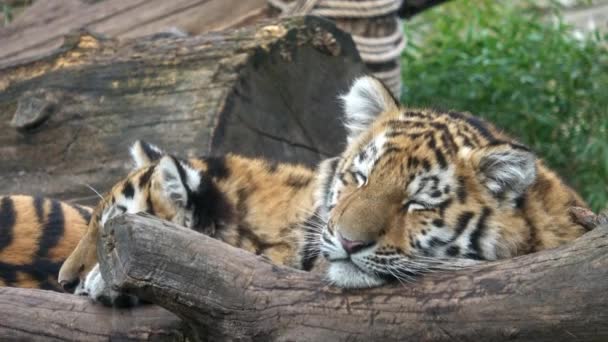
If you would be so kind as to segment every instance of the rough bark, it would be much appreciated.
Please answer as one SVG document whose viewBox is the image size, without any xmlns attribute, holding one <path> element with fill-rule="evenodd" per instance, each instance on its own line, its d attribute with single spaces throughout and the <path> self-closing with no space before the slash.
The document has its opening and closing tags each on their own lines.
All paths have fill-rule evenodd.
<svg viewBox="0 0 608 342">
<path fill-rule="evenodd" d="M 600 226 L 569 245 L 512 259 L 487 263 L 456 271 L 428 275 L 411 283 L 364 290 L 341 290 L 326 285 L 321 276 L 271 264 L 266 260 L 189 230 L 145 216 L 122 216 L 107 224 L 98 245 L 98 252 L 104 277 L 115 286 L 160 305 L 184 319 L 193 330 L 192 339 L 213 341 L 227 339 L 257 340 L 338 341 L 456 341 L 460 340 L 525 341 L 600 341 L 608 338 L 608 225 Z"/>
<path fill-rule="evenodd" d="M 0 176 L 0 193 L 43 193 L 48 196 L 92 204 L 97 198 L 83 183 L 103 191 L 126 173 L 130 167 L 127 147 L 136 139 L 141 138 L 183 155 L 217 154 L 232 151 L 247 155 L 314 165 L 322 157 L 337 154 L 342 148 L 344 133 L 340 119 L 341 110 L 335 95 L 346 90 L 352 80 L 365 71 L 351 38 L 328 21 L 313 17 L 301 17 L 257 24 L 246 28 L 190 38 L 154 37 L 122 42 L 83 32 L 66 37 L 62 46 L 50 54 L 0 67 Z"/>
<path fill-rule="evenodd" d="M 0 341 L 106 341 L 110 340 L 123 341 L 186 341 L 184 327 L 179 318 L 162 308 L 150 305 L 140 307 L 135 310 L 114 309 L 93 303 L 87 298 L 41 290 L 0 287 Z"/>
<path fill-rule="evenodd" d="M 76 29 L 84 28 L 117 39 L 140 37 L 164 31 L 177 29 L 183 32 L 195 35 L 217 30 L 240 26 L 254 20 L 268 17 L 266 0 L 174 0 L 170 1 L 162 0 L 37 0 L 22 13 L 7 27 L 0 27 L 0 61 L 13 61 L 48 53 L 62 44 L 63 36 Z"/>
</svg>

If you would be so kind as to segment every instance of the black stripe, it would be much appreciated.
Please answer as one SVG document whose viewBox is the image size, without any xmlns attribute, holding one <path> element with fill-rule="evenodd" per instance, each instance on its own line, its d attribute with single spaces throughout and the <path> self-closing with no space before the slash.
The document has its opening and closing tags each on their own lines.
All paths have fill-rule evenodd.
<svg viewBox="0 0 608 342">
<path fill-rule="evenodd" d="M 404 116 L 421 118 L 424 119 L 426 119 L 430 117 L 430 115 L 425 113 L 419 112 L 408 111 L 404 113 Z"/>
<path fill-rule="evenodd" d="M 255 254 L 259 255 L 263 254 L 267 250 L 271 248 L 283 245 L 287 245 L 287 242 L 268 242 L 263 240 L 257 235 L 253 232 L 249 226 L 245 225 L 240 225 L 236 228 L 239 235 L 239 238 L 244 239 L 242 238 L 249 240 L 254 247 L 255 245 Z"/>
<path fill-rule="evenodd" d="M 90 220 L 91 216 L 91 212 L 83 207 L 79 205 L 73 204 L 68 203 L 68 205 L 77 211 L 83 220 L 88 223 Z"/>
<path fill-rule="evenodd" d="M 454 226 L 455 231 L 455 235 L 450 239 L 450 243 L 456 240 L 464 231 L 467 227 L 470 221 L 473 217 L 474 213 L 470 211 L 465 211 L 458 216 L 455 227 Z"/>
<path fill-rule="evenodd" d="M 445 215 L 445 210 L 452 204 L 452 200 L 453 199 L 449 198 L 448 199 L 438 204 L 437 207 L 440 211 L 440 217 L 443 219 Z"/>
<path fill-rule="evenodd" d="M 301 268 L 306 271 L 310 271 L 313 267 L 319 253 L 319 240 L 315 237 L 319 235 L 317 229 L 323 223 L 318 217 L 318 215 L 311 215 L 303 225 L 304 229 L 305 237 L 304 243 L 300 252 L 301 256 Z"/>
<path fill-rule="evenodd" d="M 183 185 L 186 190 L 188 197 L 187 201 L 188 203 L 187 205 L 191 204 L 190 203 L 190 195 L 192 191 L 193 190 L 189 188 L 187 181 L 187 175 L 185 170 L 183 166 L 180 161 L 176 158 L 172 156 L 169 158 L 171 158 L 173 162 L 177 169 L 181 184 Z"/>
<path fill-rule="evenodd" d="M 162 154 L 152 148 L 149 144 L 143 141 L 139 141 L 144 153 L 147 156 L 150 161 L 155 161 L 161 158 Z"/>
<path fill-rule="evenodd" d="M 426 172 L 429 172 L 431 170 L 431 166 L 429 161 L 426 159 L 422 159 L 422 165 Z"/>
<path fill-rule="evenodd" d="M 44 220 L 44 204 L 45 200 L 43 197 L 37 196 L 33 199 L 33 204 L 36 212 L 37 218 L 39 223 L 42 223 Z"/>
<path fill-rule="evenodd" d="M 221 156 L 219 157 L 208 157 L 203 159 L 207 165 L 207 175 L 213 178 L 218 179 L 224 179 L 230 176 L 230 171 L 227 167 L 225 157 Z"/>
<path fill-rule="evenodd" d="M 339 163 L 340 159 L 336 157 L 332 160 L 330 160 L 328 174 L 331 176 L 325 177 L 326 181 L 322 184 L 321 185 L 321 189 L 323 189 L 323 193 L 326 194 L 324 204 L 327 205 L 330 203 L 332 194 L 330 190 L 330 187 L 333 181 L 335 172 Z M 330 209 L 328 208 L 328 210 L 332 210 Z"/>
<path fill-rule="evenodd" d="M 456 145 L 452 135 L 449 129 L 446 124 L 441 123 L 433 122 L 429 124 L 437 130 L 441 132 L 441 137 L 442 143 L 445 148 L 449 149 L 451 153 L 455 153 L 456 151 Z"/>
<path fill-rule="evenodd" d="M 408 158 L 407 165 L 409 169 L 416 168 L 417 168 L 420 162 L 416 157 L 408 156 Z M 428 161 L 425 162 L 428 163 Z"/>
<path fill-rule="evenodd" d="M 131 199 L 134 197 L 134 193 L 135 191 L 133 186 L 130 181 L 127 181 L 124 185 L 122 191 L 123 194 L 125 198 L 130 199 Z"/>
<path fill-rule="evenodd" d="M 16 274 L 17 276 L 17 266 L 5 263 L 4 263 L 0 261 L 0 278 L 5 284 L 5 286 L 16 286 L 17 279 Z M 0 244 L 2 241 L 2 236 L 0 236 Z"/>
<path fill-rule="evenodd" d="M 150 195 L 150 193 L 148 193 L 146 200 L 147 207 L 146 212 L 154 216 L 156 213 L 152 199 Z"/>
<path fill-rule="evenodd" d="M 461 113 L 449 112 L 448 115 L 453 118 L 465 121 L 465 122 L 471 126 L 485 138 L 490 142 L 496 141 L 496 139 L 489 129 L 486 122 L 474 116 L 470 115 L 465 115 Z"/>
<path fill-rule="evenodd" d="M 427 136 L 426 136 L 428 140 L 427 143 L 429 148 L 435 150 L 437 146 L 435 137 L 434 136 L 434 132 L 430 132 L 432 133 L 427 134 Z"/>
<path fill-rule="evenodd" d="M 463 204 L 465 203 L 467 196 L 466 184 L 466 180 L 464 176 L 459 176 L 458 178 L 457 193 L 457 197 L 460 203 Z"/>
<path fill-rule="evenodd" d="M 46 219 L 38 249 L 36 254 L 38 258 L 47 257 L 49 250 L 56 246 L 64 234 L 65 222 L 63 211 L 60 202 L 55 200 L 51 200 L 51 209 Z"/>
<path fill-rule="evenodd" d="M 443 246 L 449 242 L 447 241 L 445 241 L 436 237 L 433 237 L 430 241 L 430 247 L 436 247 Z"/>
<path fill-rule="evenodd" d="M 434 149 L 434 151 L 436 158 L 437 161 L 440 166 L 441 169 L 446 169 L 447 167 L 447 162 L 444 155 L 443 154 L 439 149 Z"/>
<path fill-rule="evenodd" d="M 302 188 L 308 186 L 312 180 L 312 177 L 311 177 L 307 175 L 300 175 L 290 174 L 285 182 L 285 185 L 296 188 Z"/>
<path fill-rule="evenodd" d="M 149 182 L 151 177 L 154 172 L 156 165 L 156 164 L 150 167 L 143 173 L 139 179 L 139 187 L 143 189 Z"/>
<path fill-rule="evenodd" d="M 400 153 L 404 152 L 404 149 L 397 147 L 393 145 L 389 145 L 391 146 L 385 147 L 384 151 L 384 155 L 398 153 Z"/>
<path fill-rule="evenodd" d="M 392 131 L 400 130 L 402 128 L 422 128 L 427 126 L 427 123 L 422 121 L 408 120 L 388 120 L 384 125 L 392 129 Z"/>
<path fill-rule="evenodd" d="M 60 260 L 55 263 L 47 258 L 40 258 L 30 263 L 22 265 L 16 265 L 5 263 L 0 261 L 0 280 L 4 281 L 7 286 L 20 286 L 17 277 L 18 272 L 26 274 L 40 283 L 38 288 L 42 289 L 63 292 L 58 286 L 56 282 L 56 277 L 64 260 Z"/>
<path fill-rule="evenodd" d="M 14 208 L 14 204 L 12 198 L 8 197 L 3 197 L 0 203 L 0 251 L 2 250 L 11 244 L 13 240 L 13 231 L 16 220 L 16 214 Z"/>
<path fill-rule="evenodd" d="M 457 246 L 451 246 L 447 248 L 446 253 L 449 256 L 453 257 L 458 256 L 458 255 L 460 252 L 460 248 Z"/>
<path fill-rule="evenodd" d="M 195 191 L 189 191 L 189 206 L 194 212 L 195 221 L 193 229 L 204 233 L 208 233 L 208 228 L 213 227 L 213 233 L 217 233 L 217 230 L 223 227 L 222 225 L 235 220 L 242 221 L 240 218 L 235 218 L 235 209 L 228 201 L 225 195 L 220 190 L 210 177 L 202 172 L 199 172 L 200 181 L 199 186 Z M 237 202 L 237 206 L 241 206 L 242 202 Z M 252 192 L 253 189 L 246 189 Z M 238 201 L 243 201 L 240 197 Z"/>
<path fill-rule="evenodd" d="M 489 216 L 491 215 L 492 211 L 489 207 L 484 207 L 478 221 L 475 229 L 470 236 L 470 240 L 469 249 L 472 249 L 478 257 L 480 259 L 485 259 L 483 252 L 480 245 L 480 241 L 486 228 L 486 222 Z"/>
</svg>

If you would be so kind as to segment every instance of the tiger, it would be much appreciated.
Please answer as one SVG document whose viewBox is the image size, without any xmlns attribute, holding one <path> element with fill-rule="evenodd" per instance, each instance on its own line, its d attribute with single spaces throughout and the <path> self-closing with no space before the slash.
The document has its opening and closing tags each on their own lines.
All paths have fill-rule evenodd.
<svg viewBox="0 0 608 342">
<path fill-rule="evenodd" d="M 72 252 L 86 231 L 92 210 L 91 208 L 39 196 L 17 195 L 0 196 L 0 286 L 45 289 L 43 290 L 64 291 L 56 279 L 61 265 Z"/>
<path fill-rule="evenodd" d="M 411 281 L 428 271 L 457 268 L 468 264 L 507 258 L 555 247 L 581 236 L 586 230 L 567 213 L 571 206 L 586 207 L 586 203 L 529 149 L 489 123 L 468 113 L 430 109 L 416 109 L 402 106 L 379 80 L 370 76 L 363 76 L 354 80 L 347 92 L 339 96 L 344 112 L 344 122 L 347 133 L 345 150 L 338 156 L 321 161 L 315 169 L 232 154 L 198 158 L 181 158 L 140 140 L 130 148 L 136 167 L 127 177 L 116 183 L 94 211 L 86 234 L 61 268 L 58 279 L 61 284 L 76 288 L 75 293 L 110 304 L 121 295 L 108 286 L 102 277 L 96 255 L 98 229 L 119 214 L 144 212 L 208 235 L 229 244 L 269 258 L 272 262 L 308 271 L 320 260 L 326 260 L 325 276 L 329 283 L 341 288 L 369 288 L 395 281 Z"/>
</svg>

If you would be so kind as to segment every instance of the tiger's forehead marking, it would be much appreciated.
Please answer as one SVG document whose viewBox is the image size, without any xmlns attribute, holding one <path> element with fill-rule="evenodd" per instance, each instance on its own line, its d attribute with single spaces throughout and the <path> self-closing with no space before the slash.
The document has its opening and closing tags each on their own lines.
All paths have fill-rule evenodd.
<svg viewBox="0 0 608 342">
<path fill-rule="evenodd" d="M 383 133 L 375 137 L 367 144 L 364 147 L 354 158 L 352 162 L 352 171 L 361 173 L 363 176 L 367 177 L 371 172 L 374 167 L 384 152 L 385 146 L 388 140 L 385 134 Z"/>
</svg>

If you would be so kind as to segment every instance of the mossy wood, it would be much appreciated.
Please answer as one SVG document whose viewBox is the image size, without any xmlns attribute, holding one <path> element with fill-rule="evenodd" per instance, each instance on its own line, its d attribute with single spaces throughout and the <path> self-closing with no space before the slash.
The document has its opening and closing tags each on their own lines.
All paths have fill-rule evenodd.
<svg viewBox="0 0 608 342">
<path fill-rule="evenodd" d="M 130 170 L 128 148 L 135 139 L 145 139 L 181 156 L 219 154 L 232 151 L 247 155 L 314 165 L 319 159 L 339 153 L 345 140 L 337 94 L 346 90 L 353 78 L 366 72 L 351 38 L 328 21 L 313 17 L 296 17 L 208 35 L 186 38 L 167 37 L 163 35 L 122 42 L 100 38 L 88 32 L 82 32 L 66 37 L 63 45 L 51 54 L 5 66 L 0 71 L 0 179 L 0 193 L 42 193 L 48 196 L 85 203 L 95 203 L 96 197 L 85 183 L 103 192 Z"/>
</svg>

